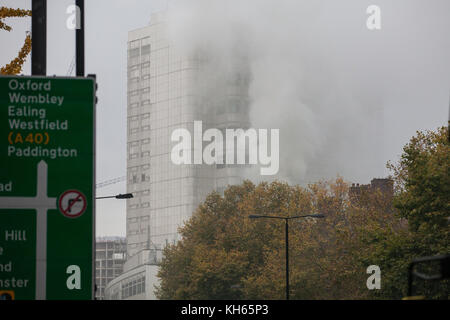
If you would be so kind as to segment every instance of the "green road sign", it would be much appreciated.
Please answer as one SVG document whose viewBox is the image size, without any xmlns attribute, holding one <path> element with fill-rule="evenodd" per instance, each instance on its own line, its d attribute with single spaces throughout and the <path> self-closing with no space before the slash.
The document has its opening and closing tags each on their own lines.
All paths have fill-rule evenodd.
<svg viewBox="0 0 450 320">
<path fill-rule="evenodd" d="M 15 299 L 93 299 L 94 253 L 94 185 L 94 140 L 95 80 L 90 78 L 22 77 L 0 77 L 0 291 L 12 292 Z"/>
</svg>

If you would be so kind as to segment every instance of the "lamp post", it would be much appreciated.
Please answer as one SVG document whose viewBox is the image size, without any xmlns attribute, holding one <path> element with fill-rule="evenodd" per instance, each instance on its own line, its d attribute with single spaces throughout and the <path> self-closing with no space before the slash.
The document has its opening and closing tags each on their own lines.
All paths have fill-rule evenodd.
<svg viewBox="0 0 450 320">
<path fill-rule="evenodd" d="M 130 199 L 134 197 L 132 193 L 128 193 L 126 194 L 120 194 L 112 196 L 97 197 L 95 198 L 96 200 L 105 199 L 113 199 L 111 198 L 120 199 Z M 98 288 L 96 283 L 94 289 L 95 293 L 96 293 Z M 98 298 L 94 297 L 95 300 L 98 300 L 96 299 Z"/>
<path fill-rule="evenodd" d="M 96 200 L 103 199 L 108 199 L 112 198 L 119 199 L 128 199 L 133 198 L 133 194 L 132 193 L 128 193 L 126 194 L 120 194 L 113 196 L 97 197 Z"/>
<path fill-rule="evenodd" d="M 285 247 L 286 267 L 286 300 L 289 300 L 289 236 L 288 238 L 289 230 L 289 220 L 311 217 L 312 218 L 324 218 L 324 215 L 320 214 L 310 214 L 308 215 L 297 216 L 287 217 L 274 216 L 258 215 L 249 215 L 250 220 L 251 219 L 258 219 L 262 218 L 275 219 L 285 220 Z"/>
</svg>

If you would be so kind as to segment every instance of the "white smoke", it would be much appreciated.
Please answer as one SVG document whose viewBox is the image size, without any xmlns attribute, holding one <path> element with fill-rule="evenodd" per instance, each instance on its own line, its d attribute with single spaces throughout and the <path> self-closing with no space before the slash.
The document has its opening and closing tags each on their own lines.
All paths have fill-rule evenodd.
<svg viewBox="0 0 450 320">
<path fill-rule="evenodd" d="M 401 64 L 402 52 L 379 51 L 387 46 L 394 45 L 396 40 L 381 33 L 370 33 L 366 27 L 366 7 L 372 3 L 365 1 L 236 0 L 181 0 L 172 2 L 168 17 L 170 34 L 176 45 L 187 54 L 192 54 L 200 50 L 213 54 L 218 74 L 230 67 L 230 62 L 237 53 L 248 58 L 251 80 L 248 93 L 251 101 L 250 116 L 251 123 L 254 128 L 280 129 L 280 172 L 278 178 L 299 183 L 334 177 L 339 173 L 348 179 L 367 181 L 370 177 L 384 175 L 384 165 L 388 158 L 384 149 L 384 102 L 382 98 L 402 76 L 399 70 L 391 71 L 390 62 Z"/>
</svg>

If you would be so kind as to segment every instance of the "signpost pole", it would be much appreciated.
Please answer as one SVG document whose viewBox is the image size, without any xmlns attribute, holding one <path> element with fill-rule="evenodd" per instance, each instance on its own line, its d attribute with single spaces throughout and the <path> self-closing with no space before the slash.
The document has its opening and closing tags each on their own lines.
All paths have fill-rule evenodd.
<svg viewBox="0 0 450 320">
<path fill-rule="evenodd" d="M 80 17 L 76 20 L 79 21 L 79 25 L 77 25 L 76 34 L 76 76 L 85 77 L 85 40 L 84 23 L 85 19 L 84 18 L 84 14 L 85 10 L 84 9 L 85 5 L 84 4 L 84 0 L 76 0 L 77 14 L 80 14 Z"/>
<path fill-rule="evenodd" d="M 47 0 L 32 0 L 32 53 L 31 51 L 32 59 L 32 75 L 46 75 L 46 60 L 47 54 L 46 50 L 47 42 Z"/>
</svg>

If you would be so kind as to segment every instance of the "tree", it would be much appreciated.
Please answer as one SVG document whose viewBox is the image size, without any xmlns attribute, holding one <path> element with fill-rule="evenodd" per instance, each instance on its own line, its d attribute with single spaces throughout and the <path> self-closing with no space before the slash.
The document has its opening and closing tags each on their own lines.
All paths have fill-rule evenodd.
<svg viewBox="0 0 450 320">
<path fill-rule="evenodd" d="M 448 230 L 448 219 L 450 211 L 450 177 L 449 173 L 450 163 L 450 146 L 447 140 L 448 132 L 448 127 L 441 127 L 437 131 L 417 132 L 417 136 L 413 137 L 409 143 L 404 147 L 400 162 L 397 166 L 390 164 L 387 165 L 394 171 L 399 192 L 395 202 L 395 206 L 399 211 L 400 215 L 408 220 L 412 232 L 428 232 L 436 230 Z M 444 239 L 434 239 L 439 241 Z"/>
<path fill-rule="evenodd" d="M 22 67 L 25 62 L 26 58 L 31 51 L 31 35 L 27 33 L 24 44 L 20 50 L 16 58 L 4 67 L 0 67 L 0 74 L 5 75 L 13 75 L 18 74 L 22 71 Z M 0 28 L 9 32 L 13 29 L 8 25 L 3 22 L 3 18 L 20 17 L 31 16 L 32 12 L 29 10 L 17 9 L 2 7 L 0 7 Z"/>
<path fill-rule="evenodd" d="M 285 299 L 284 227 L 281 221 L 260 219 L 256 220 L 248 219 L 249 214 L 289 216 L 321 212 L 326 218 L 322 220 L 310 219 L 292 220 L 290 224 L 290 282 L 292 299 L 400 299 L 406 295 L 408 266 L 412 259 L 422 256 L 448 253 L 450 247 L 449 228 L 449 145 L 447 140 L 448 128 L 441 128 L 436 132 L 418 133 L 405 147 L 398 165 L 387 164 L 393 172 L 395 183 L 395 195 L 379 190 L 363 190 L 356 199 L 349 195 L 349 185 L 340 178 L 327 182 L 323 181 L 312 184 L 305 188 L 278 182 L 255 185 L 248 181 L 243 184 L 229 187 L 222 196 L 216 193 L 210 194 L 180 231 L 182 238 L 179 242 L 166 248 L 158 276 L 162 280 L 156 294 L 160 299 Z M 450 288 L 448 280 L 436 284 L 417 283 L 420 293 L 429 298 L 447 298 Z M 369 276 L 365 270 L 371 265 L 378 265 L 381 270 L 381 290 L 367 290 L 366 281 Z M 433 271 L 434 266 L 428 266 L 425 271 Z"/>
<path fill-rule="evenodd" d="M 247 217 L 251 214 L 289 216 L 318 212 L 327 215 L 325 220 L 306 219 L 291 222 L 290 243 L 291 295 L 293 299 L 317 299 L 362 298 L 368 297 L 365 268 L 369 265 L 362 265 L 360 254 L 364 251 L 360 239 L 367 229 L 375 229 L 387 224 L 395 225 L 396 221 L 388 218 L 374 206 L 363 210 L 350 202 L 348 195 L 348 185 L 340 177 L 332 182 L 322 182 L 310 185 L 308 189 L 279 182 L 263 183 L 256 186 L 247 180 L 241 185 L 228 187 L 223 197 L 216 193 L 212 193 L 180 231 L 183 240 L 166 248 L 159 274 L 161 282 L 156 295 L 162 299 L 285 299 L 284 227 L 281 221 L 251 220 Z M 374 195 L 377 199 L 383 195 Z"/>
<path fill-rule="evenodd" d="M 448 127 L 442 127 L 434 131 L 418 132 L 404 148 L 399 162 L 396 166 L 388 162 L 388 167 L 393 171 L 395 179 L 397 191 L 394 203 L 400 217 L 408 221 L 409 230 L 405 237 L 392 237 L 381 246 L 377 248 L 378 256 L 384 258 L 388 266 L 388 273 L 391 277 L 386 283 L 387 289 L 391 288 L 391 295 L 398 296 L 406 293 L 406 273 L 409 262 L 414 258 L 449 253 L 450 247 L 450 228 L 449 224 L 450 210 L 450 147 L 448 139 Z M 447 299 L 450 291 L 450 281 L 446 280 L 439 283 L 427 283 L 420 281 L 415 284 L 418 288 L 418 292 L 430 298 Z M 436 266 L 431 265 L 425 268 L 424 272 L 436 272 Z M 395 255 L 396 259 L 388 263 L 387 258 Z"/>
</svg>

